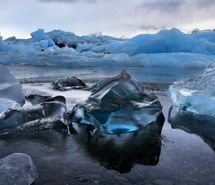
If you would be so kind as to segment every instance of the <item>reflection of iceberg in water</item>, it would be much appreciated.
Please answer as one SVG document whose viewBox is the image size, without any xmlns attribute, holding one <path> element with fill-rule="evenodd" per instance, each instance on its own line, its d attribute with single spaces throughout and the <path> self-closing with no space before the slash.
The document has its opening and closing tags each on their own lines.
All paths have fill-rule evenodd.
<svg viewBox="0 0 215 185">
<path fill-rule="evenodd" d="M 182 110 L 174 106 L 172 106 L 169 113 L 169 121 L 171 124 L 172 128 L 178 128 L 183 130 L 187 132 L 195 134 L 199 136 L 215 151 L 215 118 L 213 117 L 205 116 L 189 112 Z"/>
<path fill-rule="evenodd" d="M 158 165 L 161 148 L 161 133 L 164 121 L 163 115 L 160 115 L 157 122 L 152 123 L 148 125 L 145 129 L 133 132 L 121 134 L 106 134 L 97 130 L 91 135 L 90 130 L 94 128 L 90 125 L 77 124 L 73 123 L 73 126 L 76 132 L 76 136 L 81 145 L 83 145 L 89 155 L 103 166 L 108 169 L 112 169 L 117 171 L 121 173 L 126 173 L 130 171 L 135 164 L 150 165 Z"/>
</svg>

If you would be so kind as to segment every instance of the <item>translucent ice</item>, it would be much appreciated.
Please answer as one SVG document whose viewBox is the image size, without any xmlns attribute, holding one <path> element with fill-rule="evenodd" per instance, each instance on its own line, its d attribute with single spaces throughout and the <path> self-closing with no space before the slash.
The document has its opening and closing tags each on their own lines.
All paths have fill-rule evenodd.
<svg viewBox="0 0 215 185">
<path fill-rule="evenodd" d="M 45 33 L 43 29 L 39 29 L 36 31 L 31 33 L 31 35 L 34 41 L 39 42 L 39 44 L 42 48 L 46 48 L 50 47 L 54 45 L 54 41 L 48 37 Z"/>
<path fill-rule="evenodd" d="M 142 129 L 151 123 L 155 122 L 160 114 L 162 114 L 162 108 L 160 103 L 155 95 L 144 90 L 143 86 L 130 76 L 126 71 L 122 71 L 118 76 L 109 78 L 102 81 L 95 86 L 91 95 L 85 102 L 78 104 L 74 107 L 71 117 L 72 121 L 77 123 L 84 124 L 88 124 L 93 126 L 99 130 L 103 132 L 111 134 L 131 132 L 137 130 Z"/>
<path fill-rule="evenodd" d="M 20 106 L 16 101 L 5 98 L 0 98 L 0 118 L 1 116 L 1 115 L 5 113 L 8 109 L 12 109 L 20 107 Z"/>
<path fill-rule="evenodd" d="M 174 85 L 170 86 L 169 91 L 171 100 L 173 105 L 185 110 L 199 114 L 211 116 L 215 117 L 215 64 L 210 64 L 206 70 L 200 74 L 195 76 L 190 77 L 184 80 L 177 82 L 174 83 Z"/>
<path fill-rule="evenodd" d="M 2 65 L 0 65 L 0 98 L 5 98 L 16 101 L 18 103 L 21 105 L 23 105 L 25 102 L 25 100 L 20 83 L 14 78 L 6 67 Z"/>
</svg>

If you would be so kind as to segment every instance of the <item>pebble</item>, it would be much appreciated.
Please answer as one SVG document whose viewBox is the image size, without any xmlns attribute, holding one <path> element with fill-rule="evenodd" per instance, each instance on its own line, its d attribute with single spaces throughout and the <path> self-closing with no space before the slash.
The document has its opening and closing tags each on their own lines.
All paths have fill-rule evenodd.
<svg viewBox="0 0 215 185">
<path fill-rule="evenodd" d="M 114 179 L 118 181 L 122 181 L 127 182 L 128 180 L 128 179 L 122 176 L 114 176 Z"/>
</svg>

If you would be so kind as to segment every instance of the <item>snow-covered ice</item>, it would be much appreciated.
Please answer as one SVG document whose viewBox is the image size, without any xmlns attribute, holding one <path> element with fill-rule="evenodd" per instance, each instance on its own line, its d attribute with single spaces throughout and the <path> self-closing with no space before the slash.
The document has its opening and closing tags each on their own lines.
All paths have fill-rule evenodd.
<svg viewBox="0 0 215 185">
<path fill-rule="evenodd" d="M 170 97 L 173 105 L 185 110 L 199 114 L 211 116 L 215 117 L 215 68 L 215 64 L 210 64 L 206 70 L 200 74 L 198 75 L 192 76 L 184 80 L 178 81 L 180 82 L 175 82 L 174 85 L 170 86 L 169 91 Z"/>
</svg>

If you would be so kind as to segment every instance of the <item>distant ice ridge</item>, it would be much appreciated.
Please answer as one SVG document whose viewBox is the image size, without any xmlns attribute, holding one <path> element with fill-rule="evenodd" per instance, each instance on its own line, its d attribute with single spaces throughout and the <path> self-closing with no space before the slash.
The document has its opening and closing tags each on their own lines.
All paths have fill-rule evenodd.
<svg viewBox="0 0 215 185">
<path fill-rule="evenodd" d="M 31 34 L 32 38 L 28 39 L 18 39 L 14 37 L 3 40 L 0 36 L 0 63 L 41 65 L 58 66 L 68 66 L 70 67 L 79 65 L 80 66 L 114 65 L 123 66 L 153 66 L 188 67 L 192 66 L 199 67 L 204 67 L 215 60 L 215 36 L 214 32 L 203 33 L 201 32 L 193 34 L 186 34 L 177 29 L 163 30 L 155 34 L 146 34 L 138 35 L 130 39 L 124 39 L 101 35 L 96 35 L 78 36 L 73 33 L 60 30 L 55 30 L 45 33 L 43 29 L 39 29 Z"/>
<path fill-rule="evenodd" d="M 206 70 L 200 74 L 195 76 L 190 77 L 184 80 L 174 83 L 174 85 L 170 86 L 169 91 L 171 100 L 173 105 L 185 110 L 199 114 L 211 116 L 215 117 L 215 64 L 210 64 Z"/>
<path fill-rule="evenodd" d="M 185 34 L 177 29 L 173 28 L 175 29 L 167 30 L 163 30 L 159 32 L 156 34 L 147 34 L 139 35 L 129 40 L 122 45 L 117 51 L 118 52 L 122 52 L 126 53 L 131 56 L 136 55 L 142 53 L 168 53 L 183 52 L 196 53 L 211 54 L 215 54 L 215 44 L 210 42 L 200 41 L 199 39 L 195 39 L 195 38 L 188 34 Z"/>
</svg>

